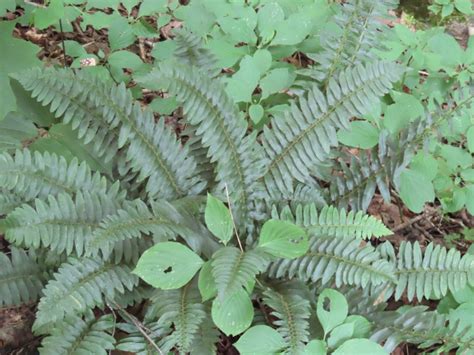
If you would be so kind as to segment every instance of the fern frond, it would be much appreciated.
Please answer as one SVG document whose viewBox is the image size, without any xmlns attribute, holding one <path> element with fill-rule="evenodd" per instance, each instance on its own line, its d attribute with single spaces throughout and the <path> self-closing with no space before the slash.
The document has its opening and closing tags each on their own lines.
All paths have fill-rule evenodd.
<svg viewBox="0 0 474 355">
<path fill-rule="evenodd" d="M 415 297 L 420 301 L 424 298 L 430 299 L 431 298 L 438 299 L 446 295 L 448 291 L 455 292 L 464 288 L 468 285 L 474 285 L 474 256 L 470 254 L 466 254 L 462 256 L 460 252 L 453 248 L 448 250 L 441 246 L 430 243 L 423 252 L 418 242 L 413 243 L 407 242 L 402 242 L 399 249 L 396 275 L 398 280 L 395 291 L 395 300 L 401 299 L 402 293 L 407 292 L 407 297 L 411 302 Z"/>
<path fill-rule="evenodd" d="M 220 334 L 221 334 L 214 324 L 212 320 L 206 317 L 202 323 L 194 342 L 191 348 L 191 355 L 195 355 L 208 354 L 213 355 L 217 354 L 217 345 L 216 345 L 219 341 Z"/>
<path fill-rule="evenodd" d="M 112 315 L 105 315 L 98 318 L 91 312 L 87 312 L 86 316 L 83 318 L 75 316 L 68 316 L 61 322 L 56 324 L 52 330 L 51 335 L 43 339 L 39 352 L 46 355 L 51 354 L 63 355 L 93 353 L 99 355 L 107 355 L 109 350 L 114 350 L 115 339 L 111 334 L 115 326 L 115 323 Z"/>
<path fill-rule="evenodd" d="M 174 135 L 164 125 L 164 120 L 155 122 L 153 115 L 150 111 L 142 111 L 140 104 L 134 101 L 130 92 L 123 84 L 117 86 L 102 82 L 87 74 L 81 72 L 71 77 L 71 73 L 66 70 L 57 70 L 50 68 L 43 70 L 36 68 L 24 74 L 18 75 L 18 79 L 25 89 L 32 92 L 32 96 L 44 105 L 51 105 L 50 109 L 59 117 L 63 116 L 63 122 L 71 124 L 73 129 L 79 128 L 79 136 L 86 142 L 92 141 L 104 130 L 116 129 L 117 150 L 127 145 L 127 159 L 133 172 L 138 172 L 138 181 L 147 180 L 146 188 L 151 198 L 172 198 L 201 192 L 206 184 L 195 174 L 196 163 L 187 155 L 187 148 L 181 146 Z M 106 128 L 99 129 L 94 123 L 96 119 Z M 98 115 L 87 114 L 90 107 L 97 111 Z M 76 110 L 82 110 L 84 114 L 75 115 Z"/>
<path fill-rule="evenodd" d="M 217 67 L 217 60 L 213 54 L 206 48 L 204 46 L 203 40 L 197 35 L 183 29 L 178 29 L 173 32 L 177 35 L 174 39 L 176 44 L 176 48 L 174 53 L 176 58 L 185 65 L 194 66 L 199 68 L 211 77 L 217 76 L 220 72 L 220 68 Z"/>
<path fill-rule="evenodd" d="M 12 211 L 16 208 L 22 205 L 25 201 L 20 197 L 15 194 L 5 190 L 0 189 L 0 216 L 2 216 L 6 215 Z"/>
<path fill-rule="evenodd" d="M 283 277 L 291 279 L 295 277 L 303 281 L 308 281 L 315 282 L 321 279 L 323 284 L 334 278 L 337 287 L 344 285 L 353 285 L 365 287 L 369 284 L 376 285 L 388 281 L 395 282 L 395 275 L 393 265 L 382 258 L 378 252 L 369 244 L 365 245 L 360 239 L 346 238 L 321 237 L 311 239 L 309 251 L 303 256 L 296 259 L 281 259 L 271 264 L 269 271 L 269 277 L 279 278 Z"/>
<path fill-rule="evenodd" d="M 129 334 L 129 335 L 119 340 L 116 346 L 116 350 L 132 353 L 138 355 L 159 355 L 157 348 L 155 346 L 163 336 L 167 335 L 168 331 L 169 330 L 154 321 L 153 323 L 145 323 L 142 331 L 146 332 L 148 338 L 143 335 L 143 333 L 138 330 L 135 325 L 129 324 L 118 324 L 117 327 Z M 151 344 L 149 339 L 150 339 L 156 344 Z"/>
<path fill-rule="evenodd" d="M 264 256 L 255 250 L 250 250 L 244 252 L 233 246 L 228 246 L 220 249 L 215 253 L 212 259 L 212 271 L 216 284 L 218 292 L 218 296 L 222 299 L 232 295 L 255 279 L 255 276 L 266 269 L 268 262 Z"/>
<path fill-rule="evenodd" d="M 368 239 L 372 237 L 380 237 L 393 234 L 381 221 L 372 216 L 367 215 L 360 211 L 356 213 L 353 211 L 346 213 L 345 209 L 339 210 L 332 206 L 326 206 L 318 213 L 317 208 L 315 204 L 307 204 L 305 205 L 298 205 L 293 209 L 287 206 L 279 210 L 274 206 L 272 210 L 272 218 L 286 220 L 296 224 L 305 228 L 310 236 L 319 237 L 324 236 L 342 238 L 361 238 Z"/>
<path fill-rule="evenodd" d="M 320 40 L 323 50 L 319 53 L 310 57 L 318 63 L 311 76 L 322 82 L 332 77 L 342 69 L 348 67 L 376 59 L 376 55 L 372 51 L 375 49 L 381 49 L 383 30 L 387 26 L 382 23 L 381 19 L 388 17 L 388 9 L 396 7 L 398 1 L 388 0 L 375 1 L 369 0 L 353 0 L 344 3 L 341 7 L 341 11 L 335 15 L 332 23 L 336 25 L 337 29 L 329 26 L 327 30 L 323 30 L 320 35 Z"/>
<path fill-rule="evenodd" d="M 140 82 L 145 84 L 158 80 L 167 81 L 169 92 L 177 97 L 178 101 L 182 103 L 185 116 L 189 124 L 196 127 L 196 135 L 200 137 L 203 145 L 208 149 L 208 155 L 212 162 L 217 162 L 217 180 L 219 184 L 217 190 L 222 193 L 227 185 L 230 196 L 230 201 L 234 206 L 233 210 L 238 225 L 241 226 L 257 217 L 255 209 L 252 202 L 262 190 L 257 180 L 263 169 L 259 145 L 255 143 L 256 136 L 253 134 L 246 136 L 247 123 L 239 114 L 233 102 L 228 96 L 222 83 L 218 80 L 213 80 L 203 73 L 196 67 L 183 67 L 179 65 L 162 65 Z"/>
<path fill-rule="evenodd" d="M 85 162 L 80 163 L 75 159 L 68 163 L 64 157 L 46 152 L 42 154 L 36 151 L 33 153 L 26 149 L 24 150 L 17 150 L 14 156 L 7 153 L 0 154 L 0 188 L 16 195 L 25 202 L 29 201 L 37 197 L 44 198 L 50 195 L 56 196 L 60 193 L 76 194 L 79 191 L 87 191 L 91 193 L 98 193 L 107 194 L 113 198 L 119 196 L 118 191 L 118 184 L 110 186 L 105 178 L 97 173 L 92 173 L 90 169 Z"/>
<path fill-rule="evenodd" d="M 458 354 L 466 354 L 474 352 L 474 334 L 470 326 L 462 325 L 459 321 L 455 322 L 449 321 L 447 316 L 432 311 L 428 311 L 428 307 L 424 306 L 419 306 L 415 307 L 406 307 L 402 310 L 389 312 L 377 312 L 368 317 L 373 322 L 375 329 L 370 339 L 384 345 L 385 350 L 390 353 L 401 343 L 410 343 L 418 345 L 422 349 L 430 348 L 436 345 L 443 345 L 438 351 L 444 353 L 449 353 L 450 350 L 458 348 Z"/>
<path fill-rule="evenodd" d="M 173 331 L 161 340 L 159 344 L 160 348 L 166 353 L 176 346 L 182 354 L 189 352 L 200 330 L 201 325 L 206 317 L 208 317 L 205 307 L 201 300 L 200 294 L 195 284 L 191 283 L 178 290 L 162 291 L 158 291 L 151 300 L 152 304 L 151 312 L 156 319 L 159 325 L 165 327 L 173 327 Z M 149 311 L 147 318 L 149 319 L 151 315 Z"/>
<path fill-rule="evenodd" d="M 80 257 L 83 253 L 87 242 L 94 230 L 98 228 L 101 220 L 107 216 L 117 211 L 119 204 L 107 195 L 84 192 L 78 192 L 74 199 L 67 194 L 60 194 L 56 197 L 49 196 L 47 202 L 39 199 L 35 200 L 34 208 L 26 204 L 18 208 L 8 215 L 3 224 L 6 239 L 15 245 L 30 248 L 46 248 L 59 254 L 64 252 L 68 255 L 74 253 Z"/>
<path fill-rule="evenodd" d="M 37 314 L 33 329 L 38 329 L 47 324 L 63 320 L 67 316 L 73 314 L 77 315 L 84 314 L 87 310 L 104 306 L 104 298 L 113 300 L 117 292 L 123 294 L 126 290 L 130 290 L 138 284 L 138 278 L 131 273 L 131 269 L 125 265 L 116 265 L 84 258 L 80 259 L 69 258 L 67 263 L 62 264 L 57 273 L 54 274 L 54 279 L 49 282 L 43 290 L 44 295 L 39 302 Z"/>
<path fill-rule="evenodd" d="M 153 202 L 151 211 L 146 204 L 139 200 L 125 204 L 123 209 L 118 210 L 116 214 L 106 217 L 102 222 L 99 227 L 91 237 L 87 246 L 87 255 L 97 255 L 99 250 L 104 258 L 108 258 L 112 251 L 116 252 L 116 257 L 120 258 L 119 250 L 128 251 L 120 247 L 119 243 L 126 243 L 131 240 L 139 238 L 143 235 L 153 236 L 157 240 L 163 241 L 173 238 L 177 235 L 181 235 L 195 251 L 202 251 L 206 254 L 212 253 L 214 246 L 210 245 L 211 237 L 207 231 L 191 215 L 187 214 L 183 211 L 179 211 L 172 205 L 164 201 Z"/>
<path fill-rule="evenodd" d="M 398 80 L 402 72 L 401 67 L 393 63 L 377 61 L 364 66 L 358 65 L 353 68 L 348 68 L 342 72 L 335 78 L 330 78 L 326 97 L 315 84 L 305 97 L 300 97 L 298 106 L 294 101 L 284 116 L 276 117 L 272 120 L 272 128 L 265 127 L 263 144 L 266 155 L 270 162 L 267 167 L 264 176 L 268 191 L 276 190 L 284 192 L 293 190 L 292 182 L 293 178 L 303 183 L 307 182 L 312 166 L 327 159 L 331 147 L 337 145 L 336 129 L 348 128 L 349 120 L 352 116 L 359 116 L 369 111 L 374 103 L 378 102 L 380 96 L 388 92 L 394 82 Z"/>
<path fill-rule="evenodd" d="M 23 303 L 31 302 L 37 300 L 41 294 L 42 289 L 48 275 L 38 263 L 35 258 L 28 254 L 23 250 L 11 247 L 11 259 L 4 253 L 0 252 L 0 307 L 7 306 L 17 306 Z"/>
<path fill-rule="evenodd" d="M 285 288 L 273 289 L 267 289 L 264 293 L 263 302 L 272 310 L 270 314 L 276 319 L 273 323 L 276 327 L 277 331 L 282 335 L 288 347 L 286 353 L 291 354 L 299 354 L 301 353 L 305 343 L 309 341 L 309 329 L 310 325 L 309 320 L 311 312 L 311 307 L 310 303 L 300 289 L 291 284 L 285 284 Z"/>
</svg>

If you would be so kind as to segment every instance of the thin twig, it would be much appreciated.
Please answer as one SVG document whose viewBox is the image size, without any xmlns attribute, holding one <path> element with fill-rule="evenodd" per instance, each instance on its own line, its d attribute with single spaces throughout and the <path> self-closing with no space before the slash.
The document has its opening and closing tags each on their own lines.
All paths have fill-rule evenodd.
<svg viewBox="0 0 474 355">
<path fill-rule="evenodd" d="M 429 217 L 436 214 L 438 212 L 435 210 L 427 213 L 425 213 L 425 212 L 420 215 L 416 216 L 413 218 L 399 225 L 392 229 L 392 232 L 395 233 L 406 228 L 419 221 Z"/>
<path fill-rule="evenodd" d="M 60 18 L 59 23 L 60 30 L 61 36 L 61 40 L 63 52 L 63 62 L 65 68 L 67 66 L 66 55 L 66 48 L 64 39 L 64 35 L 62 21 Z"/>
<path fill-rule="evenodd" d="M 244 252 L 244 250 L 239 236 L 238 232 L 233 215 L 230 198 L 228 189 L 227 184 L 225 184 L 225 188 L 226 196 L 232 221 L 236 236 L 238 241 L 239 247 L 242 253 Z"/>
<path fill-rule="evenodd" d="M 116 302 L 112 301 L 112 302 L 118 310 L 126 316 L 135 326 L 150 344 L 151 345 L 157 350 L 160 355 L 164 355 L 162 351 L 154 341 L 147 333 L 147 331 L 151 333 L 151 331 L 142 323 L 135 317 L 131 314 L 130 314 L 126 311 L 118 304 Z"/>
</svg>

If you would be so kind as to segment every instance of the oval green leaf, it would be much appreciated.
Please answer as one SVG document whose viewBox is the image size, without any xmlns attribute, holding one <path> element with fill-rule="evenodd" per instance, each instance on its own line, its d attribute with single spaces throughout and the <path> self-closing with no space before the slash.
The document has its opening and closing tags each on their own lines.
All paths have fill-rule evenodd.
<svg viewBox="0 0 474 355">
<path fill-rule="evenodd" d="M 374 342 L 367 339 L 350 339 L 344 343 L 331 354 L 336 355 L 347 355 L 360 354 L 381 355 L 385 355 L 390 354 L 383 349 L 380 345 Z"/>
<path fill-rule="evenodd" d="M 142 254 L 133 273 L 137 275 L 150 285 L 166 290 L 173 289 L 177 289 L 188 283 L 202 266 L 203 260 L 191 250 L 182 244 L 174 242 L 164 242 L 155 245 Z"/>
<path fill-rule="evenodd" d="M 212 318 L 216 326 L 226 335 L 237 335 L 245 331 L 251 325 L 254 315 L 254 309 L 250 298 L 247 292 L 242 287 L 242 289 L 221 301 L 217 298 L 213 301 L 212 308 Z"/>
<path fill-rule="evenodd" d="M 283 258 L 295 258 L 304 255 L 307 251 L 309 246 L 308 237 L 305 230 L 287 221 L 273 220 L 269 220 L 264 225 L 260 234 L 258 247 L 271 255 Z"/>
<path fill-rule="evenodd" d="M 333 329 L 337 326 L 343 323 L 346 318 L 348 314 L 348 304 L 345 298 L 342 294 L 337 291 L 330 289 L 326 289 L 318 296 L 317 309 L 317 315 L 320 322 L 324 330 L 325 334 L 327 334 Z"/>
<path fill-rule="evenodd" d="M 212 274 L 212 266 L 211 261 L 207 261 L 202 267 L 199 275 L 198 282 L 198 287 L 202 297 L 202 301 L 204 302 L 216 296 L 217 292 L 216 284 L 214 278 Z"/>
<path fill-rule="evenodd" d="M 247 330 L 234 345 L 242 355 L 252 355 L 269 354 L 277 352 L 283 349 L 286 344 L 283 338 L 277 330 L 265 325 L 257 325 Z"/>
<path fill-rule="evenodd" d="M 207 226 L 210 231 L 226 245 L 232 237 L 233 233 L 233 227 L 232 218 L 230 212 L 224 204 L 224 203 L 216 198 L 210 194 L 208 194 L 206 207 L 205 212 L 205 221 Z"/>
</svg>

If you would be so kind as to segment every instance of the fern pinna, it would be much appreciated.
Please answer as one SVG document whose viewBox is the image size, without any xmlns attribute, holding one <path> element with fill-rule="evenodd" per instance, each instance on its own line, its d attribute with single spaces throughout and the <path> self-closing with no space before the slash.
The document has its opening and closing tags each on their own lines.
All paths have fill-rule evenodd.
<svg viewBox="0 0 474 355">
<path fill-rule="evenodd" d="M 372 50 L 386 30 L 379 20 L 393 5 L 391 1 L 354 0 L 339 6 L 332 21 L 341 31 L 337 36 L 322 32 L 320 52 L 314 55 L 315 66 L 301 72 L 298 85 L 307 89 L 294 96 L 285 111 L 277 111 L 262 132 L 250 129 L 244 115 L 227 94 L 221 71 L 200 37 L 183 30 L 177 32 L 175 63 L 163 63 L 136 81 L 149 88 L 163 88 L 181 104 L 186 128 L 180 137 L 135 100 L 124 84 L 116 85 L 85 70 L 38 68 L 13 76 L 23 88 L 73 130 L 84 144 L 91 144 L 95 160 L 112 163 L 111 174 L 96 173 L 83 161 L 27 149 L 0 152 L 0 226 L 10 250 L 0 254 L 0 307 L 10 307 L 38 301 L 34 332 L 43 336 L 41 354 L 105 353 L 113 349 L 145 354 L 173 352 L 199 354 L 216 353 L 220 336 L 242 336 L 234 345 L 244 354 L 253 333 L 272 340 L 268 352 L 308 355 L 321 346 L 329 352 L 345 346 L 336 335 L 345 334 L 344 342 L 366 337 L 392 351 L 401 342 L 411 342 L 425 349 L 440 344 L 444 350 L 474 351 L 473 335 L 467 325 L 421 306 L 386 312 L 382 303 L 390 298 L 436 299 L 474 285 L 474 256 L 432 244 L 405 242 L 396 250 L 390 243 L 371 243 L 392 233 L 379 220 L 364 213 L 377 188 L 386 200 L 398 186 L 398 177 L 422 144 L 427 132 L 453 113 L 447 109 L 431 112 L 427 106 L 426 115 L 395 138 L 383 131 L 378 146 L 369 152 L 348 153 L 338 147 L 337 132 L 348 128 L 351 119 L 367 114 L 397 83 L 407 69 L 394 62 L 379 60 Z M 345 309 L 341 294 L 321 291 L 331 287 L 339 289 L 353 304 L 337 324 L 327 319 L 321 296 Z M 145 310 L 136 317 L 126 310 L 134 305 L 143 304 Z M 355 328 L 355 322 L 367 322 L 367 333 Z M 314 172 L 325 165 L 327 174 Z"/>
</svg>

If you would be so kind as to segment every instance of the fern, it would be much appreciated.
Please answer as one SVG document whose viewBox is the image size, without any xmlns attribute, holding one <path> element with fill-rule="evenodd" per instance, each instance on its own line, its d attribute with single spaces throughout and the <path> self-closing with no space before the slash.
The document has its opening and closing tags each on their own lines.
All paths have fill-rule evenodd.
<svg viewBox="0 0 474 355">
<path fill-rule="evenodd" d="M 352 285 L 366 287 L 368 284 L 377 285 L 387 281 L 395 282 L 395 275 L 393 265 L 383 259 L 380 255 L 372 246 L 363 244 L 360 239 L 346 238 L 321 237 L 315 238 L 311 241 L 309 251 L 303 256 L 294 260 L 281 259 L 271 264 L 268 272 L 270 277 L 279 278 L 283 277 L 291 279 L 296 277 L 301 280 L 315 282 L 321 279 L 323 284 L 334 278 L 337 287 L 344 285 Z"/>
<path fill-rule="evenodd" d="M 85 250 L 85 245 L 93 231 L 98 228 L 101 220 L 108 215 L 116 212 L 120 205 L 109 196 L 102 194 L 91 194 L 87 192 L 78 192 L 73 200 L 68 194 L 60 194 L 56 197 L 50 196 L 46 202 L 36 199 L 34 208 L 28 205 L 18 208 L 7 217 L 3 224 L 7 240 L 15 245 L 30 248 L 48 248 L 57 253 L 75 254 L 81 256 Z"/>
<path fill-rule="evenodd" d="M 2 190 L 0 190 L 0 216 L 8 214 L 16 208 L 23 204 L 24 200 L 15 194 L 8 191 Z"/>
<path fill-rule="evenodd" d="M 107 180 L 98 173 L 92 173 L 89 167 L 84 162 L 79 164 L 78 160 L 74 158 L 69 164 L 64 158 L 47 152 L 43 154 L 36 152 L 32 153 L 26 149 L 22 151 L 17 150 L 14 156 L 7 153 L 0 154 L 0 190 L 9 191 L 26 202 L 38 197 L 44 198 L 50 195 L 56 195 L 60 193 L 76 194 L 79 191 L 86 191 L 107 194 L 112 196 L 117 194 L 118 185 L 109 186 Z"/>
<path fill-rule="evenodd" d="M 398 1 L 388 0 L 379 1 L 363 0 L 356 0 L 344 4 L 333 20 L 338 29 L 329 26 L 327 30 L 323 30 L 320 36 L 321 45 L 324 49 L 319 53 L 311 56 L 318 64 L 311 73 L 314 78 L 322 82 L 336 74 L 342 69 L 357 64 L 375 60 L 376 56 L 373 52 L 374 49 L 381 49 L 383 30 L 384 26 L 380 20 L 387 17 L 388 10 L 395 7 Z"/>
<path fill-rule="evenodd" d="M 461 256 L 460 252 L 455 249 L 448 250 L 431 242 L 422 253 L 419 243 L 402 242 L 399 249 L 396 275 L 398 280 L 395 292 L 395 300 L 400 299 L 403 293 L 407 291 L 407 297 L 411 302 L 415 297 L 420 301 L 424 298 L 428 299 L 433 298 L 438 299 L 446 295 L 448 291 L 455 292 L 464 288 L 468 285 L 474 285 L 474 256 L 469 254 Z"/>
<path fill-rule="evenodd" d="M 287 344 L 288 348 L 286 352 L 290 354 L 301 354 L 305 342 L 309 341 L 309 329 L 310 325 L 309 321 L 310 315 L 310 303 L 300 289 L 300 288 L 290 284 L 276 290 L 268 289 L 264 292 L 263 302 L 272 309 L 271 314 L 276 320 L 272 323 L 277 327 L 277 331 L 281 334 Z"/>
<path fill-rule="evenodd" d="M 160 348 L 166 353 L 176 346 L 181 353 L 188 353 L 193 345 L 200 330 L 200 327 L 207 315 L 204 304 L 202 304 L 200 295 L 196 285 L 188 284 L 179 290 L 165 291 L 160 291 L 151 299 L 152 307 L 147 314 L 147 318 L 156 317 L 158 324 L 163 327 L 170 327 L 173 325 L 173 331 L 167 336 L 162 339 L 159 344 Z"/>
<path fill-rule="evenodd" d="M 119 324 L 118 328 L 129 334 L 129 335 L 121 339 L 118 342 L 116 346 L 116 350 L 128 352 L 139 355 L 155 355 L 159 354 L 156 347 L 156 343 L 158 343 L 160 338 L 167 335 L 167 330 L 161 325 L 155 322 L 150 324 L 146 323 L 143 327 L 142 331 L 148 336 L 146 338 L 141 331 L 137 329 L 137 325 L 127 324 Z M 150 341 L 150 338 L 154 343 L 153 345 Z"/>
<path fill-rule="evenodd" d="M 74 314 L 84 314 L 87 310 L 97 306 L 103 307 L 105 303 L 104 298 L 113 299 L 117 292 L 123 294 L 126 290 L 130 290 L 138 284 L 138 279 L 135 275 L 131 274 L 131 270 L 125 265 L 115 265 L 84 258 L 80 259 L 75 259 L 71 258 L 60 267 L 53 280 L 49 281 L 43 291 L 44 295 L 39 302 L 37 316 L 33 328 L 37 330 L 50 323 L 63 320 L 66 316 Z"/>
<path fill-rule="evenodd" d="M 255 142 L 255 134 L 245 136 L 247 125 L 244 119 L 240 117 L 234 104 L 225 92 L 225 88 L 219 80 L 212 80 L 201 73 L 199 68 L 194 67 L 170 66 L 163 65 L 148 76 L 146 80 L 140 82 L 144 84 L 158 80 L 165 80 L 168 84 L 168 91 L 177 97 L 178 101 L 183 104 L 183 110 L 189 124 L 196 126 L 196 133 L 201 139 L 203 144 L 208 150 L 208 155 L 212 162 L 217 162 L 217 174 L 216 179 L 219 184 L 216 190 L 223 191 L 227 185 L 230 195 L 230 199 L 235 206 L 234 210 L 237 222 L 241 225 L 258 217 L 252 202 L 262 190 L 257 181 L 263 167 L 258 146 Z"/>
<path fill-rule="evenodd" d="M 251 281 L 255 279 L 255 276 L 266 269 L 268 263 L 266 258 L 257 251 L 253 250 L 244 252 L 235 247 L 229 247 L 220 248 L 214 255 L 212 259 L 212 271 L 216 284 L 218 292 L 218 296 L 222 299 L 232 295 L 244 286 L 248 286 Z"/>
<path fill-rule="evenodd" d="M 330 78 L 326 96 L 314 85 L 306 97 L 300 97 L 299 105 L 292 103 L 291 108 L 286 112 L 284 117 L 276 117 L 272 122 L 272 129 L 265 127 L 263 145 L 269 162 L 264 175 L 268 191 L 279 191 L 283 193 L 293 190 L 292 182 L 293 178 L 303 183 L 307 183 L 312 166 L 327 159 L 331 147 L 337 145 L 336 129 L 343 128 L 348 128 L 349 120 L 353 115 L 360 115 L 368 112 L 379 97 L 389 91 L 394 81 L 398 80 L 402 70 L 397 64 L 382 62 L 374 62 L 365 66 L 359 65 L 354 68 L 348 68 L 336 78 Z"/>
<path fill-rule="evenodd" d="M 133 101 L 131 93 L 122 85 L 111 87 L 86 74 L 78 74 L 71 79 L 69 72 L 51 69 L 35 69 L 16 77 L 27 90 L 32 91 L 32 96 L 44 105 L 52 104 L 50 108 L 58 117 L 63 116 L 64 123 L 71 123 L 73 129 L 80 128 L 79 137 L 84 137 L 85 142 L 91 141 L 102 131 L 93 121 L 94 116 L 87 113 L 88 106 L 92 106 L 99 114 L 98 120 L 103 124 L 113 128 L 118 127 L 117 150 L 127 145 L 127 159 L 132 170 L 139 173 L 138 178 L 139 182 L 147 179 L 147 191 L 152 198 L 170 198 L 177 197 L 187 194 L 198 194 L 204 187 L 204 183 L 195 173 L 196 163 L 187 155 L 187 148 L 182 148 L 172 133 L 165 128 L 162 120 L 156 123 L 151 112 L 147 111 L 143 112 L 139 104 Z M 77 106 L 82 110 L 87 112 L 82 115 L 74 116 Z"/>
<path fill-rule="evenodd" d="M 339 210 L 331 206 L 326 206 L 318 213 L 315 203 L 314 204 L 298 205 L 292 210 L 288 205 L 279 211 L 275 206 L 272 210 L 272 218 L 286 220 L 304 227 L 310 236 L 319 237 L 324 236 L 342 238 L 362 238 L 367 239 L 373 236 L 377 237 L 386 236 L 392 234 L 390 230 L 385 227 L 383 223 L 374 217 L 367 215 L 360 211 L 356 213 L 353 210 L 348 213 L 343 209 Z"/>
<path fill-rule="evenodd" d="M 458 322 L 448 321 L 447 315 L 441 315 L 436 312 L 428 311 L 426 306 L 420 306 L 416 307 L 407 307 L 401 311 L 383 312 L 378 312 L 368 318 L 375 324 L 375 330 L 370 339 L 380 343 L 384 343 L 385 350 L 390 353 L 402 342 L 407 342 L 419 345 L 420 348 L 425 349 L 430 348 L 438 344 L 443 345 L 438 351 L 448 353 L 453 349 L 459 348 L 457 353 L 461 354 L 474 352 L 474 334 L 470 326 L 463 325 Z"/>
<path fill-rule="evenodd" d="M 11 249 L 11 259 L 5 254 L 0 252 L 0 265 L 2 265 L 0 272 L 0 307 L 7 306 L 18 306 L 25 303 L 36 301 L 42 293 L 43 285 L 47 278 L 47 272 L 40 266 L 35 257 L 20 249 L 13 247 Z"/>
<path fill-rule="evenodd" d="M 73 316 L 66 317 L 63 322 L 58 323 L 51 332 L 51 335 L 43 339 L 41 348 L 39 350 L 41 354 L 81 354 L 92 353 L 100 355 L 104 355 L 108 354 L 107 350 L 114 350 L 115 339 L 109 334 L 115 327 L 114 320 L 112 315 L 106 315 L 96 318 L 92 312 L 88 312 L 84 318 Z"/>
</svg>

